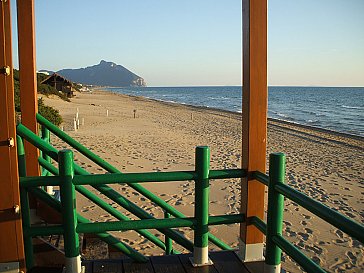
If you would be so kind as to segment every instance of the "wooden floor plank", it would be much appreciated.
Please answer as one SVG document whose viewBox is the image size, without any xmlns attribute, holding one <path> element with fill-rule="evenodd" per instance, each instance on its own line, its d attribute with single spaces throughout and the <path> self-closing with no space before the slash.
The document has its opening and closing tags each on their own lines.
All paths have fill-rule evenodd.
<svg viewBox="0 0 364 273">
<path fill-rule="evenodd" d="M 125 260 L 124 259 L 123 264 L 125 273 L 154 273 L 154 271 L 151 262 L 149 261 L 146 263 L 136 263 L 129 259 Z"/>
<path fill-rule="evenodd" d="M 177 255 L 169 255 L 167 256 L 158 256 L 150 257 L 154 270 L 155 273 L 186 273 Z"/>
<path fill-rule="evenodd" d="M 96 273 L 123 273 L 123 268 L 122 263 L 123 262 L 119 261 L 102 260 L 98 261 L 94 261 L 93 266 L 93 272 Z"/>
<path fill-rule="evenodd" d="M 82 261 L 82 266 L 86 267 L 85 268 L 85 273 L 93 273 L 93 261 Z"/>
<path fill-rule="evenodd" d="M 244 265 L 232 251 L 221 251 L 217 252 L 211 252 L 209 256 L 213 262 L 215 267 L 219 273 L 249 273 L 249 272 Z"/>
<path fill-rule="evenodd" d="M 63 269 L 59 267 L 34 267 L 30 270 L 26 272 L 33 273 L 62 273 L 62 271 Z"/>
<path fill-rule="evenodd" d="M 192 257 L 192 254 L 187 254 L 163 256 L 152 256 L 148 263 L 136 263 L 129 259 L 115 260 L 107 260 L 83 261 L 83 264 L 86 268 L 86 273 L 167 273 L 238 273 L 263 272 L 264 262 L 257 262 L 249 263 L 249 265 L 244 265 L 233 251 L 220 251 L 218 252 L 211 252 L 209 255 L 214 264 L 211 266 L 197 267 L 193 267 L 190 262 L 189 258 Z M 60 271 L 46 271 L 30 271 L 33 273 L 42 272 L 62 272 Z M 248 270 L 249 267 L 252 270 Z"/>
<path fill-rule="evenodd" d="M 209 266 L 197 267 L 193 267 L 191 263 L 189 258 L 193 256 L 192 254 L 183 254 L 178 256 L 184 268 L 187 273 L 217 273 L 219 272 L 215 269 L 214 265 Z"/>
</svg>

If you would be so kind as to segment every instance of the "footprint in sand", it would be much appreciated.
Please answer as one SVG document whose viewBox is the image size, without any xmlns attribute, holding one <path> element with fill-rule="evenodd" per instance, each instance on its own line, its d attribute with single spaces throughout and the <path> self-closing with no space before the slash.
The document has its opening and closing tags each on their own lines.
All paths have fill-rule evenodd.
<svg viewBox="0 0 364 273">
<path fill-rule="evenodd" d="M 300 232 L 298 232 L 298 235 L 305 241 L 307 241 L 309 239 L 310 235 L 306 233 Z"/>
<path fill-rule="evenodd" d="M 305 228 L 305 232 L 309 234 L 312 234 L 313 232 L 314 231 L 309 228 Z"/>
<path fill-rule="evenodd" d="M 304 214 L 302 214 L 303 217 L 308 220 L 312 218 L 311 216 Z"/>
<path fill-rule="evenodd" d="M 312 262 L 313 261 L 317 264 L 319 265 L 322 264 L 322 260 L 318 257 L 317 256 L 313 256 L 312 258 Z"/>
<path fill-rule="evenodd" d="M 336 229 L 334 232 L 338 237 L 342 239 L 344 237 L 344 233 L 340 230 Z"/>
</svg>

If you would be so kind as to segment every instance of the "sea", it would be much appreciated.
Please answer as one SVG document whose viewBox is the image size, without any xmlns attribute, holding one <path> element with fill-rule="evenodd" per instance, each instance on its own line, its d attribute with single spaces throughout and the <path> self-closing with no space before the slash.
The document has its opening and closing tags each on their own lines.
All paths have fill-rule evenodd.
<svg viewBox="0 0 364 273">
<path fill-rule="evenodd" d="M 283 86 L 270 86 L 268 89 L 268 117 L 289 122 L 353 135 L 357 136 L 364 137 L 364 87 L 305 87 Z M 135 96 L 140 96 L 156 100 L 174 103 L 220 109 L 233 112 L 242 112 L 242 90 L 241 86 L 199 86 L 197 87 L 145 87 L 107 88 L 107 90 L 112 92 Z"/>
</svg>

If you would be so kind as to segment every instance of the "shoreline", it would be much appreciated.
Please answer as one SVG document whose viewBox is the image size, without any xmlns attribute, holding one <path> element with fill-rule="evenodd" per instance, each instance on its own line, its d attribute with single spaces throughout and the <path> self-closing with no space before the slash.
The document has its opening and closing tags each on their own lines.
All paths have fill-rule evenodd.
<svg viewBox="0 0 364 273">
<path fill-rule="evenodd" d="M 95 91 L 91 93 L 77 93 L 70 103 L 51 97 L 45 99 L 45 103 L 59 110 L 65 121 L 64 125 L 66 133 L 83 144 L 122 172 L 149 172 L 190 170 L 194 168 L 194 147 L 200 145 L 210 146 L 211 152 L 211 169 L 239 168 L 241 164 L 241 149 L 242 143 L 241 114 L 231 112 L 158 101 L 146 98 L 126 95 L 105 91 Z M 286 180 L 289 185 L 324 204 L 359 222 L 364 223 L 364 167 L 363 140 L 320 131 L 272 120 L 268 120 L 267 156 L 273 152 L 284 152 L 287 157 Z M 359 243 L 316 217 L 293 202 L 285 200 L 284 236 L 299 247 L 306 255 L 313 258 L 331 272 L 357 272 L 364 269 L 364 250 Z M 238 213 L 240 208 L 240 179 L 235 179 L 212 181 L 210 191 L 210 211 L 213 215 Z M 143 185 L 187 216 L 193 216 L 194 184 L 189 182 L 176 182 L 174 183 L 153 183 Z M 115 189 L 154 216 L 163 217 L 162 211 L 152 206 L 141 194 L 121 185 L 115 185 Z M 132 232 L 119 233 L 114 234 L 146 255 L 158 255 L 163 253 Z M 84 198 L 79 198 L 76 205 L 83 215 L 93 221 L 109 221 L 114 219 Z M 233 247 L 237 247 L 238 225 L 210 227 L 210 232 Z M 75 161 L 91 173 L 105 173 L 103 169 L 96 166 L 79 154 L 75 152 Z M 85 118 L 85 125 L 75 132 L 72 127 L 77 107 L 81 118 Z M 290 272 L 300 272 L 288 257 L 284 256 L 283 268 Z M 63 143 L 57 142 L 57 138 L 51 138 L 53 144 L 60 149 L 68 147 Z M 193 233 L 185 228 L 180 231 L 189 239 L 193 239 Z M 137 110 L 135 119 L 133 115 L 133 110 Z M 107 201 L 116 207 L 115 202 Z M 183 250 L 174 245 L 178 251 Z"/>
<path fill-rule="evenodd" d="M 204 110 L 208 110 L 225 113 L 235 115 L 241 120 L 242 113 L 218 108 L 203 106 L 198 106 L 184 103 L 180 103 L 172 101 L 167 101 L 141 96 L 132 95 L 115 92 L 101 88 L 96 91 L 101 92 L 111 93 L 116 95 L 120 95 L 149 100 L 173 106 L 173 105 L 177 105 L 189 107 L 196 109 Z M 288 125 L 299 127 L 310 130 L 317 131 L 328 134 L 333 134 L 339 136 L 356 139 L 357 140 L 364 141 L 364 136 L 343 132 L 337 131 L 330 129 L 319 127 L 308 125 L 276 118 L 268 117 L 267 120 L 268 122 L 271 121 Z"/>
</svg>

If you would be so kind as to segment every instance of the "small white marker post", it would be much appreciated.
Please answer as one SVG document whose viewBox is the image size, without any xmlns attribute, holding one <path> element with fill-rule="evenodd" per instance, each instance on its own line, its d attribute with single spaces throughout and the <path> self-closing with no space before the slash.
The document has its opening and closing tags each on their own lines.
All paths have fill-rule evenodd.
<svg viewBox="0 0 364 273">
<path fill-rule="evenodd" d="M 80 125 L 80 121 L 81 120 L 77 119 L 77 129 L 79 129 Z"/>
<path fill-rule="evenodd" d="M 106 115 L 108 118 L 109 114 L 109 110 L 106 110 Z"/>
<path fill-rule="evenodd" d="M 46 186 L 46 190 L 48 194 L 53 195 L 54 195 L 53 186 Z"/>
<path fill-rule="evenodd" d="M 74 131 L 77 131 L 77 125 L 76 120 L 74 117 L 73 123 L 74 127 Z"/>
<path fill-rule="evenodd" d="M 77 257 L 67 258 L 66 256 L 65 261 L 65 266 L 63 269 L 62 273 L 85 273 L 85 268 L 81 263 L 81 257 L 79 254 Z"/>
</svg>

